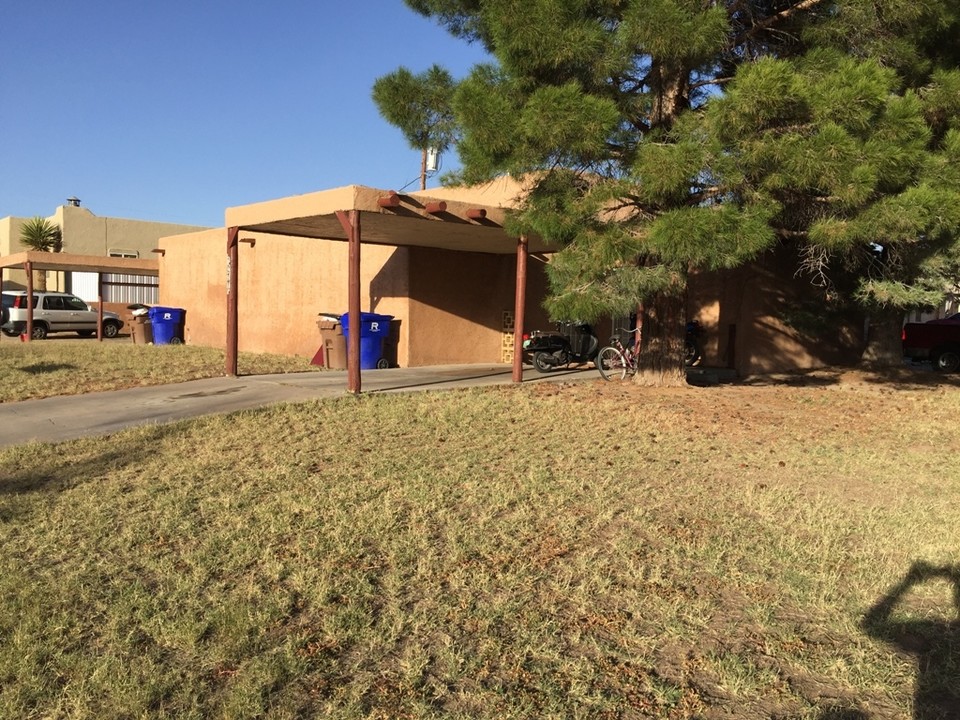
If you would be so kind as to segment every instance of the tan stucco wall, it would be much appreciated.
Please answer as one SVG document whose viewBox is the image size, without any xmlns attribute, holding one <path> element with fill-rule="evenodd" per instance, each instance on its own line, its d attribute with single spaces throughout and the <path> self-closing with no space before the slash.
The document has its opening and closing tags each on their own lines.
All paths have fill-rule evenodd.
<svg viewBox="0 0 960 720">
<path fill-rule="evenodd" d="M 497 362 L 502 361 L 504 311 L 513 314 L 516 264 L 515 256 L 364 245 L 361 249 L 361 310 L 395 316 L 399 330 L 396 347 L 386 352 L 402 366 L 448 363 Z M 238 304 L 240 351 L 265 352 L 313 357 L 322 342 L 316 322 L 319 312 L 344 313 L 347 309 L 348 247 L 346 242 L 259 235 L 243 231 L 241 238 L 255 238 L 255 246 L 239 243 Z M 163 238 L 159 243 L 166 253 L 160 258 L 160 304 L 186 309 L 186 340 L 190 343 L 224 348 L 226 340 L 226 229 Z M 526 328 L 550 326 L 541 304 L 546 282 L 542 264 L 530 261 Z"/>
<path fill-rule="evenodd" d="M 523 183 L 509 176 L 504 176 L 480 185 L 452 187 L 443 186 L 409 193 L 411 196 L 435 198 L 476 204 L 487 207 L 495 207 L 511 209 L 519 207 L 528 191 Z"/>
<path fill-rule="evenodd" d="M 861 313 L 852 312 L 845 316 L 827 316 L 822 310 L 822 304 L 814 301 L 820 292 L 807 278 L 794 276 L 797 260 L 790 248 L 783 247 L 766 254 L 755 262 L 733 271 L 695 274 L 690 280 L 688 316 L 701 321 L 705 329 L 703 344 L 705 366 L 734 367 L 741 377 L 756 374 L 810 369 L 834 365 L 850 365 L 858 360 L 863 348 Z"/>
<path fill-rule="evenodd" d="M 19 241 L 21 227 L 27 218 L 11 217 L 0 218 L 0 255 L 9 255 L 25 250 Z M 11 268 L 1 270 L 4 287 L 8 289 L 15 288 L 25 288 L 26 275 L 22 270 Z"/>
<path fill-rule="evenodd" d="M 514 315 L 517 259 L 513 256 L 455 252 L 414 247 L 411 251 L 410 274 L 410 366 L 452 363 L 503 362 L 504 314 Z M 527 301 L 525 309 L 525 328 L 548 326 L 546 315 L 540 305 L 544 296 L 545 280 L 542 264 L 531 261 L 528 265 Z"/>
<path fill-rule="evenodd" d="M 238 281 L 239 350 L 243 352 L 268 352 L 312 358 L 321 345 L 317 321 L 319 312 L 343 313 L 347 311 L 347 246 L 345 242 L 261 235 L 244 232 L 240 237 L 256 239 L 255 246 L 240 242 Z M 160 305 L 186 309 L 186 342 L 224 348 L 226 340 L 226 229 L 219 229 L 161 239 L 160 246 L 165 251 L 160 260 Z M 378 246 L 363 246 L 361 254 L 361 309 L 407 319 L 406 250 Z M 396 352 L 400 365 L 407 365 L 407 340 L 402 333 Z"/>
</svg>

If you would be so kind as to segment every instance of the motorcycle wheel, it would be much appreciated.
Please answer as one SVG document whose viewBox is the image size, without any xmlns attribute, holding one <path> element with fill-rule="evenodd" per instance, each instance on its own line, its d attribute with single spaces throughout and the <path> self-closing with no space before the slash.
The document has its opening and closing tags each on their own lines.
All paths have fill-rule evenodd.
<svg viewBox="0 0 960 720">
<path fill-rule="evenodd" d="M 684 355 L 685 366 L 694 366 L 698 364 L 702 358 L 702 354 L 696 342 L 688 338 L 685 340 Z"/>
<path fill-rule="evenodd" d="M 533 354 L 533 363 L 536 370 L 542 373 L 547 373 L 553 370 L 555 366 L 551 361 L 553 355 L 546 352 L 538 352 Z"/>
</svg>

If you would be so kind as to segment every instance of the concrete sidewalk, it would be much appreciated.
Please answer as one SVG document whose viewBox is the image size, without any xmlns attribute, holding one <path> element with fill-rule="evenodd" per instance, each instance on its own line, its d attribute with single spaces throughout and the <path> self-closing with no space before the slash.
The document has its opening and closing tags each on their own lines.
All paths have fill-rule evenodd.
<svg viewBox="0 0 960 720">
<path fill-rule="evenodd" d="M 347 395 L 346 371 L 319 372 L 213 378 L 174 384 L 0 404 L 0 448 L 32 441 L 56 442 L 111 433 L 134 426 L 166 423 L 207 414 L 225 413 L 287 402 L 299 402 Z M 405 392 L 512 383 L 512 369 L 510 365 L 490 364 L 423 367 L 364 371 L 361 379 L 363 393 Z M 523 383 L 599 379 L 599 374 L 591 365 L 543 374 L 526 368 Z"/>
</svg>

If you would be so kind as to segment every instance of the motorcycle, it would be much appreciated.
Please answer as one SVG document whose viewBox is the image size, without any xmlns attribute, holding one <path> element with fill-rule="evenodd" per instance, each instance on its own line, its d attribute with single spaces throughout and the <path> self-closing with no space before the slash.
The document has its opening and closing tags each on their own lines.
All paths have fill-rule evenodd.
<svg viewBox="0 0 960 720">
<path fill-rule="evenodd" d="M 571 363 L 582 363 L 591 361 L 596 357 L 599 350 L 599 340 L 590 324 L 578 322 L 557 322 L 557 331 L 534 331 L 529 335 L 524 336 L 523 349 L 538 372 L 546 373 L 558 368 L 567 366 Z"/>
<path fill-rule="evenodd" d="M 686 366 L 695 366 L 699 364 L 702 358 L 702 351 L 700 343 L 700 338 L 704 331 L 700 321 L 693 320 L 686 323 L 685 341 L 684 348 L 684 361 Z"/>
</svg>

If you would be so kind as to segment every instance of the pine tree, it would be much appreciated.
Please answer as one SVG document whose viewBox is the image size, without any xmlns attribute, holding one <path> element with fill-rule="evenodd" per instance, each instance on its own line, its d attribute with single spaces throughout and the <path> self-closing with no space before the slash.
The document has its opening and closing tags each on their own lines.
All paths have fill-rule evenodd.
<svg viewBox="0 0 960 720">
<path fill-rule="evenodd" d="M 442 154 L 453 142 L 455 125 L 451 101 L 455 85 L 451 75 L 441 67 L 434 65 L 426 71 L 416 75 L 404 67 L 377 79 L 373 87 L 372 96 L 382 116 L 389 122 L 400 129 L 411 147 L 421 151 L 420 189 L 425 189 L 427 172 L 427 153 L 430 148 Z"/>
<path fill-rule="evenodd" d="M 957 37 L 959 2 L 883 0 L 727 0 L 407 0 L 409 7 L 437 19 L 458 37 L 484 43 L 497 62 L 477 67 L 459 86 L 453 102 L 461 132 L 462 182 L 480 181 L 504 173 L 535 178 L 534 187 L 511 229 L 539 233 L 559 248 L 548 266 L 552 290 L 547 306 L 553 316 L 585 318 L 642 311 L 644 332 L 639 382 L 662 384 L 682 383 L 683 293 L 691 270 L 737 267 L 780 243 L 796 243 L 814 277 L 837 286 L 841 274 L 864 303 L 904 306 L 938 285 L 951 268 L 950 250 L 957 237 L 956 128 L 956 48 L 944 40 Z"/>
</svg>

